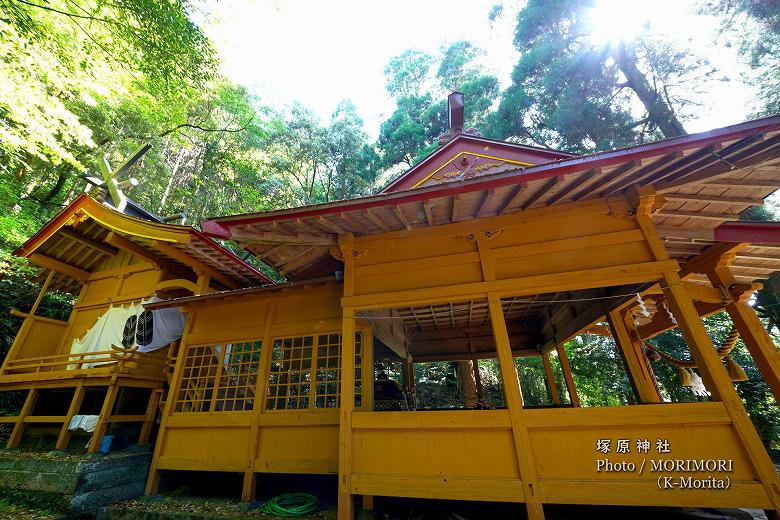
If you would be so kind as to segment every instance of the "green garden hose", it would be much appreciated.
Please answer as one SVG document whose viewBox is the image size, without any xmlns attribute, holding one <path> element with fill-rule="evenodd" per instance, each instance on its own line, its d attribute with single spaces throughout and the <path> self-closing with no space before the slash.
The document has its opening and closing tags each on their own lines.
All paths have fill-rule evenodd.
<svg viewBox="0 0 780 520">
<path fill-rule="evenodd" d="M 261 511 L 264 513 L 281 517 L 302 517 L 319 510 L 319 502 L 317 498 L 309 494 L 303 493 L 293 493 L 278 496 L 268 501 L 261 507 Z"/>
</svg>

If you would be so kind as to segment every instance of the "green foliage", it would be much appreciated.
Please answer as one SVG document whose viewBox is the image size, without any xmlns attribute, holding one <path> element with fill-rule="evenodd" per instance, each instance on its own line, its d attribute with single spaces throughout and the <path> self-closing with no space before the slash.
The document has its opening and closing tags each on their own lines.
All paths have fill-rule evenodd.
<svg viewBox="0 0 780 520">
<path fill-rule="evenodd" d="M 530 0 L 519 13 L 514 43 L 521 55 L 512 76 L 513 84 L 504 92 L 494 120 L 497 124 L 492 131 L 496 137 L 513 137 L 541 145 L 580 151 L 604 150 L 663 137 L 671 137 L 685 132 L 681 122 L 690 113 L 685 109 L 693 103 L 689 96 L 698 81 L 715 73 L 706 61 L 659 38 L 645 33 L 631 40 L 597 41 L 589 16 L 596 3 L 592 1 L 557 0 L 553 1 Z"/>
<path fill-rule="evenodd" d="M 772 449 L 780 449 L 780 411 L 772 394 L 754 363 L 742 340 L 740 338 L 732 354 L 737 363 L 744 368 L 750 380 L 735 383 L 737 391 L 766 446 Z M 672 402 L 689 402 L 707 399 L 693 395 L 689 388 L 680 386 L 677 369 L 663 360 L 652 364 L 663 398 Z M 658 335 L 650 341 L 653 345 L 679 359 L 692 359 L 689 350 L 678 329 Z M 733 326 L 725 311 L 704 319 L 704 324 L 715 345 L 721 345 Z"/>
<path fill-rule="evenodd" d="M 583 406 L 615 406 L 635 403 L 636 399 L 622 359 L 611 338 L 589 334 L 584 334 L 576 337 L 565 345 L 567 355 L 578 395 Z"/>
<path fill-rule="evenodd" d="M 396 109 L 381 125 L 377 146 L 381 151 L 378 166 L 389 169 L 399 164 L 409 167 L 419 162 L 439 146 L 439 138 L 448 128 L 446 96 L 453 91 L 462 91 L 467 101 L 465 109 L 466 126 L 487 130 L 489 113 L 499 94 L 498 80 L 481 66 L 482 51 L 466 41 L 456 41 L 435 57 L 413 49 L 391 59 L 385 70 L 387 91 L 396 100 Z"/>
<path fill-rule="evenodd" d="M 768 115 L 780 113 L 780 10 L 775 0 L 701 0 L 700 12 L 719 16 L 725 32 L 735 39 L 742 55 L 753 70 L 754 74 L 750 80 L 759 88 L 754 110 L 757 115 Z"/>
</svg>

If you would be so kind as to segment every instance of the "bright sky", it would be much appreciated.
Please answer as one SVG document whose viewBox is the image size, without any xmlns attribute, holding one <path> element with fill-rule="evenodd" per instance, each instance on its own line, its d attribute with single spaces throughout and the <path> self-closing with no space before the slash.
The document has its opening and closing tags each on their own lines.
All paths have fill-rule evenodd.
<svg viewBox="0 0 780 520">
<path fill-rule="evenodd" d="M 391 113 L 394 105 L 384 90 L 384 68 L 389 59 L 409 48 L 418 48 L 433 53 L 457 40 L 467 40 L 486 51 L 485 66 L 497 74 L 504 88 L 518 56 L 512 45 L 516 2 L 504 1 L 506 15 L 491 25 L 487 16 L 491 8 L 502 0 L 392 0 L 388 1 L 342 0 L 323 1 L 319 0 L 199 0 L 202 19 L 198 21 L 215 44 L 222 60 L 222 72 L 234 82 L 245 85 L 266 104 L 281 105 L 299 101 L 313 109 L 325 122 L 340 101 L 348 97 L 353 101 L 371 137 L 377 137 L 380 121 Z M 735 81 L 708 84 L 705 106 L 698 110 L 696 119 L 685 123 L 688 131 L 699 131 L 742 121 L 747 117 L 750 93 L 739 80 L 741 72 L 733 50 L 721 50 L 713 56 L 717 23 L 689 14 L 687 3 L 679 0 L 601 0 L 593 18 L 595 38 L 606 38 L 628 35 L 643 22 L 649 22 L 651 29 L 674 35 L 685 45 L 710 58 L 715 65 L 730 72 Z"/>
</svg>

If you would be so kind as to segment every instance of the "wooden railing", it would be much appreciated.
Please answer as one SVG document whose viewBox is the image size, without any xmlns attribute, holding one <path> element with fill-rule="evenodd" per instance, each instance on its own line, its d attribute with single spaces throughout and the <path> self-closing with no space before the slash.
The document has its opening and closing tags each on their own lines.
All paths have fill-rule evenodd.
<svg viewBox="0 0 780 520">
<path fill-rule="evenodd" d="M 6 364 L 18 359 L 22 356 L 40 358 L 54 355 L 68 326 L 67 322 L 21 312 L 15 309 L 11 309 L 10 314 L 24 319 L 12 346 L 7 355 Z"/>
<path fill-rule="evenodd" d="M 136 348 L 127 349 L 120 347 L 112 346 L 110 350 L 24 358 L 9 360 L 5 367 L 5 374 L 34 373 L 49 371 L 80 370 L 94 367 L 109 368 L 114 372 L 128 372 L 132 370 L 139 370 L 156 374 L 163 376 L 166 365 L 166 358 L 165 354 L 138 352 Z"/>
</svg>

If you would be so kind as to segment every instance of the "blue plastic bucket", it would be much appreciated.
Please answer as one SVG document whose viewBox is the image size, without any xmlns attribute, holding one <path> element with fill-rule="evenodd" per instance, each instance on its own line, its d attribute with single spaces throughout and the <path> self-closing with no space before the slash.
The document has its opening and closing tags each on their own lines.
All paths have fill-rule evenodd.
<svg viewBox="0 0 780 520">
<path fill-rule="evenodd" d="M 104 435 L 101 442 L 100 448 L 99 450 L 101 454 L 107 454 L 110 450 L 111 446 L 114 436 L 112 435 Z"/>
</svg>

